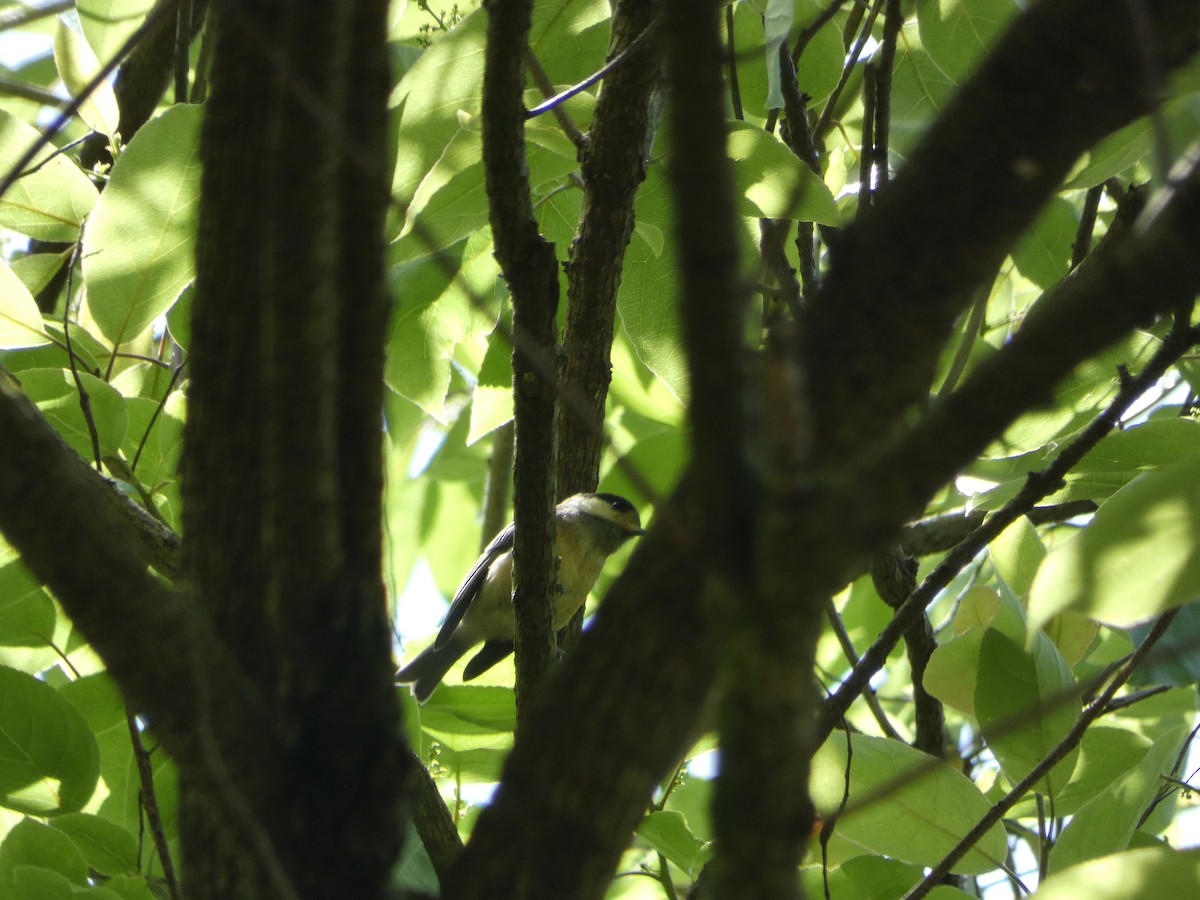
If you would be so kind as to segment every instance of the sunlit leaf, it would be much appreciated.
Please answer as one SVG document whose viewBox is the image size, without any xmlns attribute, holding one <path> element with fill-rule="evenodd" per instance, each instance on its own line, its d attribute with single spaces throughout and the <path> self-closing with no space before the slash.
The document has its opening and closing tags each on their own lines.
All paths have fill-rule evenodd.
<svg viewBox="0 0 1200 900">
<path fill-rule="evenodd" d="M 42 320 L 42 315 L 29 291 L 5 262 L 0 261 L 0 350 L 39 346 L 49 342 Z"/>
<path fill-rule="evenodd" d="M 852 742 L 849 801 L 855 808 L 837 818 L 836 830 L 842 837 L 866 849 L 918 865 L 931 866 L 940 861 L 950 849 L 990 809 L 990 803 L 972 782 L 945 763 L 898 742 L 866 735 L 835 733 L 813 757 L 811 791 L 817 810 L 826 817 L 840 808 L 845 791 L 846 741 Z M 954 872 L 973 873 L 989 871 L 1003 861 L 1006 852 L 1003 828 L 997 823 L 954 868 Z"/>
<path fill-rule="evenodd" d="M 1114 779 L 1103 791 L 1077 811 L 1056 841 L 1050 857 L 1050 874 L 1056 873 L 1084 861 L 1126 849 L 1148 806 L 1162 786 L 1163 775 L 1170 775 L 1180 747 L 1189 729 L 1180 726 L 1160 736 L 1138 764 Z"/>
<path fill-rule="evenodd" d="M 1031 627 L 1036 627 L 1061 610 L 1073 609 L 1113 625 L 1130 625 L 1200 596 L 1200 555 L 1197 551 L 1200 515 L 1200 457 L 1192 456 L 1139 477 L 1105 501 L 1087 528 L 1050 553 L 1038 572 L 1030 593 Z"/>
<path fill-rule="evenodd" d="M 0 666 L 0 805 L 34 815 L 48 815 L 80 809 L 93 793 L 99 774 L 99 759 L 95 738 L 81 714 L 50 685 L 8 667 Z"/>
<path fill-rule="evenodd" d="M 72 242 L 78 239 L 81 225 L 97 201 L 97 190 L 77 166 L 51 146 L 40 151 L 20 178 L 0 198 L 0 225 L 40 240 Z M 12 169 L 23 155 L 40 139 L 40 134 L 33 128 L 0 109 L 0 167 L 6 172 Z"/>
<path fill-rule="evenodd" d="M 1055 748 L 1075 723 L 1081 710 L 1072 675 L 1054 644 L 1041 633 L 1034 635 L 1032 650 L 1028 651 L 1006 634 L 990 628 L 984 633 L 980 646 L 975 697 L 975 713 L 988 744 L 1009 781 L 1014 784 L 1021 780 Z M 1038 791 L 1053 797 L 1069 779 L 1074 767 L 1077 750 L 1071 750 L 1039 783 Z"/>
<path fill-rule="evenodd" d="M 95 54 L 83 35 L 68 25 L 63 18 L 59 18 L 54 41 L 54 56 L 62 81 L 73 98 L 84 96 L 90 82 L 101 68 Z M 80 116 L 92 130 L 107 135 L 113 135 L 118 129 L 119 115 L 116 98 L 111 84 L 104 82 L 93 88 L 82 102 L 79 111 Z"/>
<path fill-rule="evenodd" d="M 1178 850 L 1163 845 L 1120 853 L 1083 863 L 1055 874 L 1043 881 L 1033 897 L 1037 900 L 1076 900 L 1085 896 L 1089 900 L 1128 900 L 1132 898 L 1180 898 L 1194 896 L 1200 891 L 1200 849 Z"/>
<path fill-rule="evenodd" d="M 90 313 L 103 335 L 115 345 L 132 340 L 172 306 L 194 275 L 193 255 L 200 174 L 198 132 L 204 108 L 185 105 L 170 109 L 141 128 L 114 166 L 110 181 L 86 227 L 82 259 Z"/>
</svg>

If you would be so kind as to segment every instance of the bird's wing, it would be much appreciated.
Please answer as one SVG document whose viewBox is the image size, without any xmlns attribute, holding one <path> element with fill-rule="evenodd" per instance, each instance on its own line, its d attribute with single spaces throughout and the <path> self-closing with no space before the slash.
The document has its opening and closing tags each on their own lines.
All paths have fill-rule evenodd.
<svg viewBox="0 0 1200 900">
<path fill-rule="evenodd" d="M 513 548 L 514 525 L 509 524 L 490 542 L 456 591 L 433 646 L 439 648 L 445 646 L 481 589 L 491 565 L 500 556 Z"/>
</svg>

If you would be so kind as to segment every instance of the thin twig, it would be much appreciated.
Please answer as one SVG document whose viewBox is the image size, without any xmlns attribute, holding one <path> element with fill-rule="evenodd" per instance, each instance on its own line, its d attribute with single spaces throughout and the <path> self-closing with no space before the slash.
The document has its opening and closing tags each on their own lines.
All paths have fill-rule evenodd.
<svg viewBox="0 0 1200 900">
<path fill-rule="evenodd" d="M 81 411 L 88 429 L 93 451 L 94 464 L 97 471 L 102 471 L 102 462 L 98 431 L 94 418 L 89 394 L 82 381 L 71 344 L 70 331 L 71 296 L 74 270 L 79 254 L 80 244 L 77 242 L 68 264 L 66 295 L 64 306 L 63 323 L 64 338 L 71 372 L 77 390 Z"/>
<path fill-rule="evenodd" d="M 150 755 L 145 746 L 134 713 L 126 707 L 126 718 L 140 783 L 139 804 L 146 814 L 149 824 L 152 837 L 163 871 L 164 878 L 171 900 L 180 900 L 181 894 L 158 801 Z"/>
<path fill-rule="evenodd" d="M 598 70 L 587 78 L 526 112 L 526 119 L 533 118 L 551 109 L 590 87 L 632 56 L 657 32 L 661 20 L 655 19 L 644 31 L 619 53 Z"/>
</svg>

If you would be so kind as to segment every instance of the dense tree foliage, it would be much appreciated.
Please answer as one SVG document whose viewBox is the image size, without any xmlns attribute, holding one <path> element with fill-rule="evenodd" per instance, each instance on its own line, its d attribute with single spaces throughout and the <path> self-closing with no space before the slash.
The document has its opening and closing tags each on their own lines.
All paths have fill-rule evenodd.
<svg viewBox="0 0 1200 900">
<path fill-rule="evenodd" d="M 1200 888 L 1190 768 L 1200 676 L 1200 326 L 1192 323 L 1200 269 L 1200 16 L 1195 0 L 919 0 L 560 0 L 267 2 L 83 0 L 0 4 L 8 66 L 0 78 L 0 843 L 0 897 L 160 897 L 887 898 L 1193 896 Z M 392 673 L 432 638 L 395 623 L 426 623 L 493 533 L 516 517 L 516 659 L 464 684 L 459 669 L 420 707 Z M 609 562 L 593 620 L 552 633 L 554 501 L 595 488 L 631 498 L 649 531 Z"/>
</svg>

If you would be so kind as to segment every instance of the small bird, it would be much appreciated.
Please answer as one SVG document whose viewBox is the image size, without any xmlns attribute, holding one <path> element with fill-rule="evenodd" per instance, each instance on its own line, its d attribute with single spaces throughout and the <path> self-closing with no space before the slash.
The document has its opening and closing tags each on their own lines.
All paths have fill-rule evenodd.
<svg viewBox="0 0 1200 900">
<path fill-rule="evenodd" d="M 396 682 L 413 684 L 412 690 L 418 702 L 424 703 L 457 660 L 482 641 L 483 647 L 465 666 L 463 678 L 467 681 L 474 679 L 513 652 L 515 619 L 511 601 L 514 528 L 510 523 L 491 541 L 458 588 L 434 643 L 397 672 Z M 556 545 L 559 567 L 554 604 L 554 629 L 562 627 L 586 600 L 599 575 L 606 558 L 632 537 L 644 534 L 637 509 L 625 498 L 609 493 L 579 493 L 565 499 L 556 506 Z"/>
</svg>

